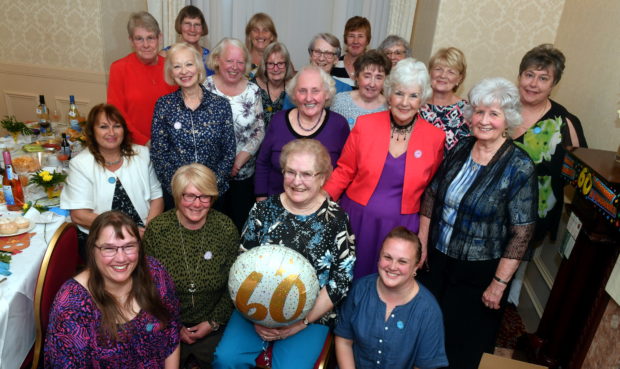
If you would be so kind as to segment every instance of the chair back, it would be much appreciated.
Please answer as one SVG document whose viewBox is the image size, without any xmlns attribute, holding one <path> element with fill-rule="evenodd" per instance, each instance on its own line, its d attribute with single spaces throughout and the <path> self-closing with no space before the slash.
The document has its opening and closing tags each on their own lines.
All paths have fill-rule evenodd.
<svg viewBox="0 0 620 369">
<path fill-rule="evenodd" d="M 40 358 L 49 320 L 49 314 L 56 294 L 64 282 L 75 275 L 81 262 L 78 252 L 77 226 L 72 223 L 63 223 L 55 232 L 49 244 L 41 265 L 37 281 L 34 300 L 35 324 L 36 330 L 33 363 L 32 368 L 37 368 Z"/>
<path fill-rule="evenodd" d="M 327 336 L 320 354 L 315 363 L 313 369 L 325 369 L 334 368 L 335 366 L 333 351 L 334 345 L 334 334 L 330 331 Z M 260 369 L 271 369 L 272 365 L 273 345 L 271 341 L 266 350 L 260 353 L 255 362 L 256 367 Z"/>
</svg>

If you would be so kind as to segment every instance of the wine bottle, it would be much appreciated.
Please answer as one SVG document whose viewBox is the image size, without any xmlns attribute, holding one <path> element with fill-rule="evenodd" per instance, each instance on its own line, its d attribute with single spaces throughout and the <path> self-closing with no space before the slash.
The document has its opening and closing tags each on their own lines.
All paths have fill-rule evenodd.
<svg viewBox="0 0 620 369">
<path fill-rule="evenodd" d="M 13 170 L 10 152 L 6 150 L 2 152 L 5 165 L 5 172 L 2 181 L 2 185 L 7 208 L 10 211 L 21 211 L 25 200 L 23 190 L 17 174 Z"/>
<path fill-rule="evenodd" d="M 40 127 L 42 136 L 51 135 L 51 126 L 49 114 L 49 111 L 45 103 L 44 95 L 39 95 L 39 104 L 36 109 L 36 112 Z"/>
<path fill-rule="evenodd" d="M 81 131 L 81 127 L 79 123 L 79 111 L 75 103 L 75 100 L 74 95 L 70 95 L 70 106 L 69 111 L 67 116 L 69 125 L 72 129 L 79 132 Z"/>
<path fill-rule="evenodd" d="M 69 142 L 68 142 L 66 133 L 62 133 L 62 137 L 61 148 L 58 154 L 58 158 L 60 161 L 64 163 L 66 161 L 71 159 L 71 150 Z"/>
</svg>

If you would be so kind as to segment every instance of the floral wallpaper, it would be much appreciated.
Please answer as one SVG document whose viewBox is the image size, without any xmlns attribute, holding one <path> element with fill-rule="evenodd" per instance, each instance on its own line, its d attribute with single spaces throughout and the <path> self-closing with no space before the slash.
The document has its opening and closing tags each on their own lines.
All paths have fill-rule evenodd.
<svg viewBox="0 0 620 369">
<path fill-rule="evenodd" d="M 101 18 L 101 0 L 30 0 L 26 1 L 6 0 L 0 0 L 0 51 L 0 63 L 30 64 L 93 72 L 104 72 L 103 59 L 103 48 Z"/>
</svg>

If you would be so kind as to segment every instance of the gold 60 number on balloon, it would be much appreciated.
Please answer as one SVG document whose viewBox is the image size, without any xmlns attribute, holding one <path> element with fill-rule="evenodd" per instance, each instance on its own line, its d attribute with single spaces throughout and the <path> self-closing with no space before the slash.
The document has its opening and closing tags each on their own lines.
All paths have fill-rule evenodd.
<svg viewBox="0 0 620 369">
<path fill-rule="evenodd" d="M 230 294 L 237 310 L 250 320 L 268 327 L 278 327 L 288 325 L 304 318 L 314 305 L 319 289 L 319 285 L 314 268 L 305 257 L 296 251 L 287 247 L 279 245 L 266 245 L 251 249 L 239 256 L 231 268 L 228 285 Z"/>
</svg>

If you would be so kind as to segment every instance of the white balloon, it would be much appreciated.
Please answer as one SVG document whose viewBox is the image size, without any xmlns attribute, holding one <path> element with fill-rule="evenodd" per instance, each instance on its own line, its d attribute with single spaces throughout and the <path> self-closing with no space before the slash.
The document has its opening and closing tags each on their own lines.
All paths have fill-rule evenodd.
<svg viewBox="0 0 620 369">
<path fill-rule="evenodd" d="M 280 245 L 265 245 L 253 248 L 239 256 L 231 267 L 228 285 L 231 297 L 237 309 L 249 320 L 268 327 L 279 327 L 291 324 L 304 318 L 314 305 L 320 289 L 315 269 L 305 257 L 293 249 Z"/>
</svg>

